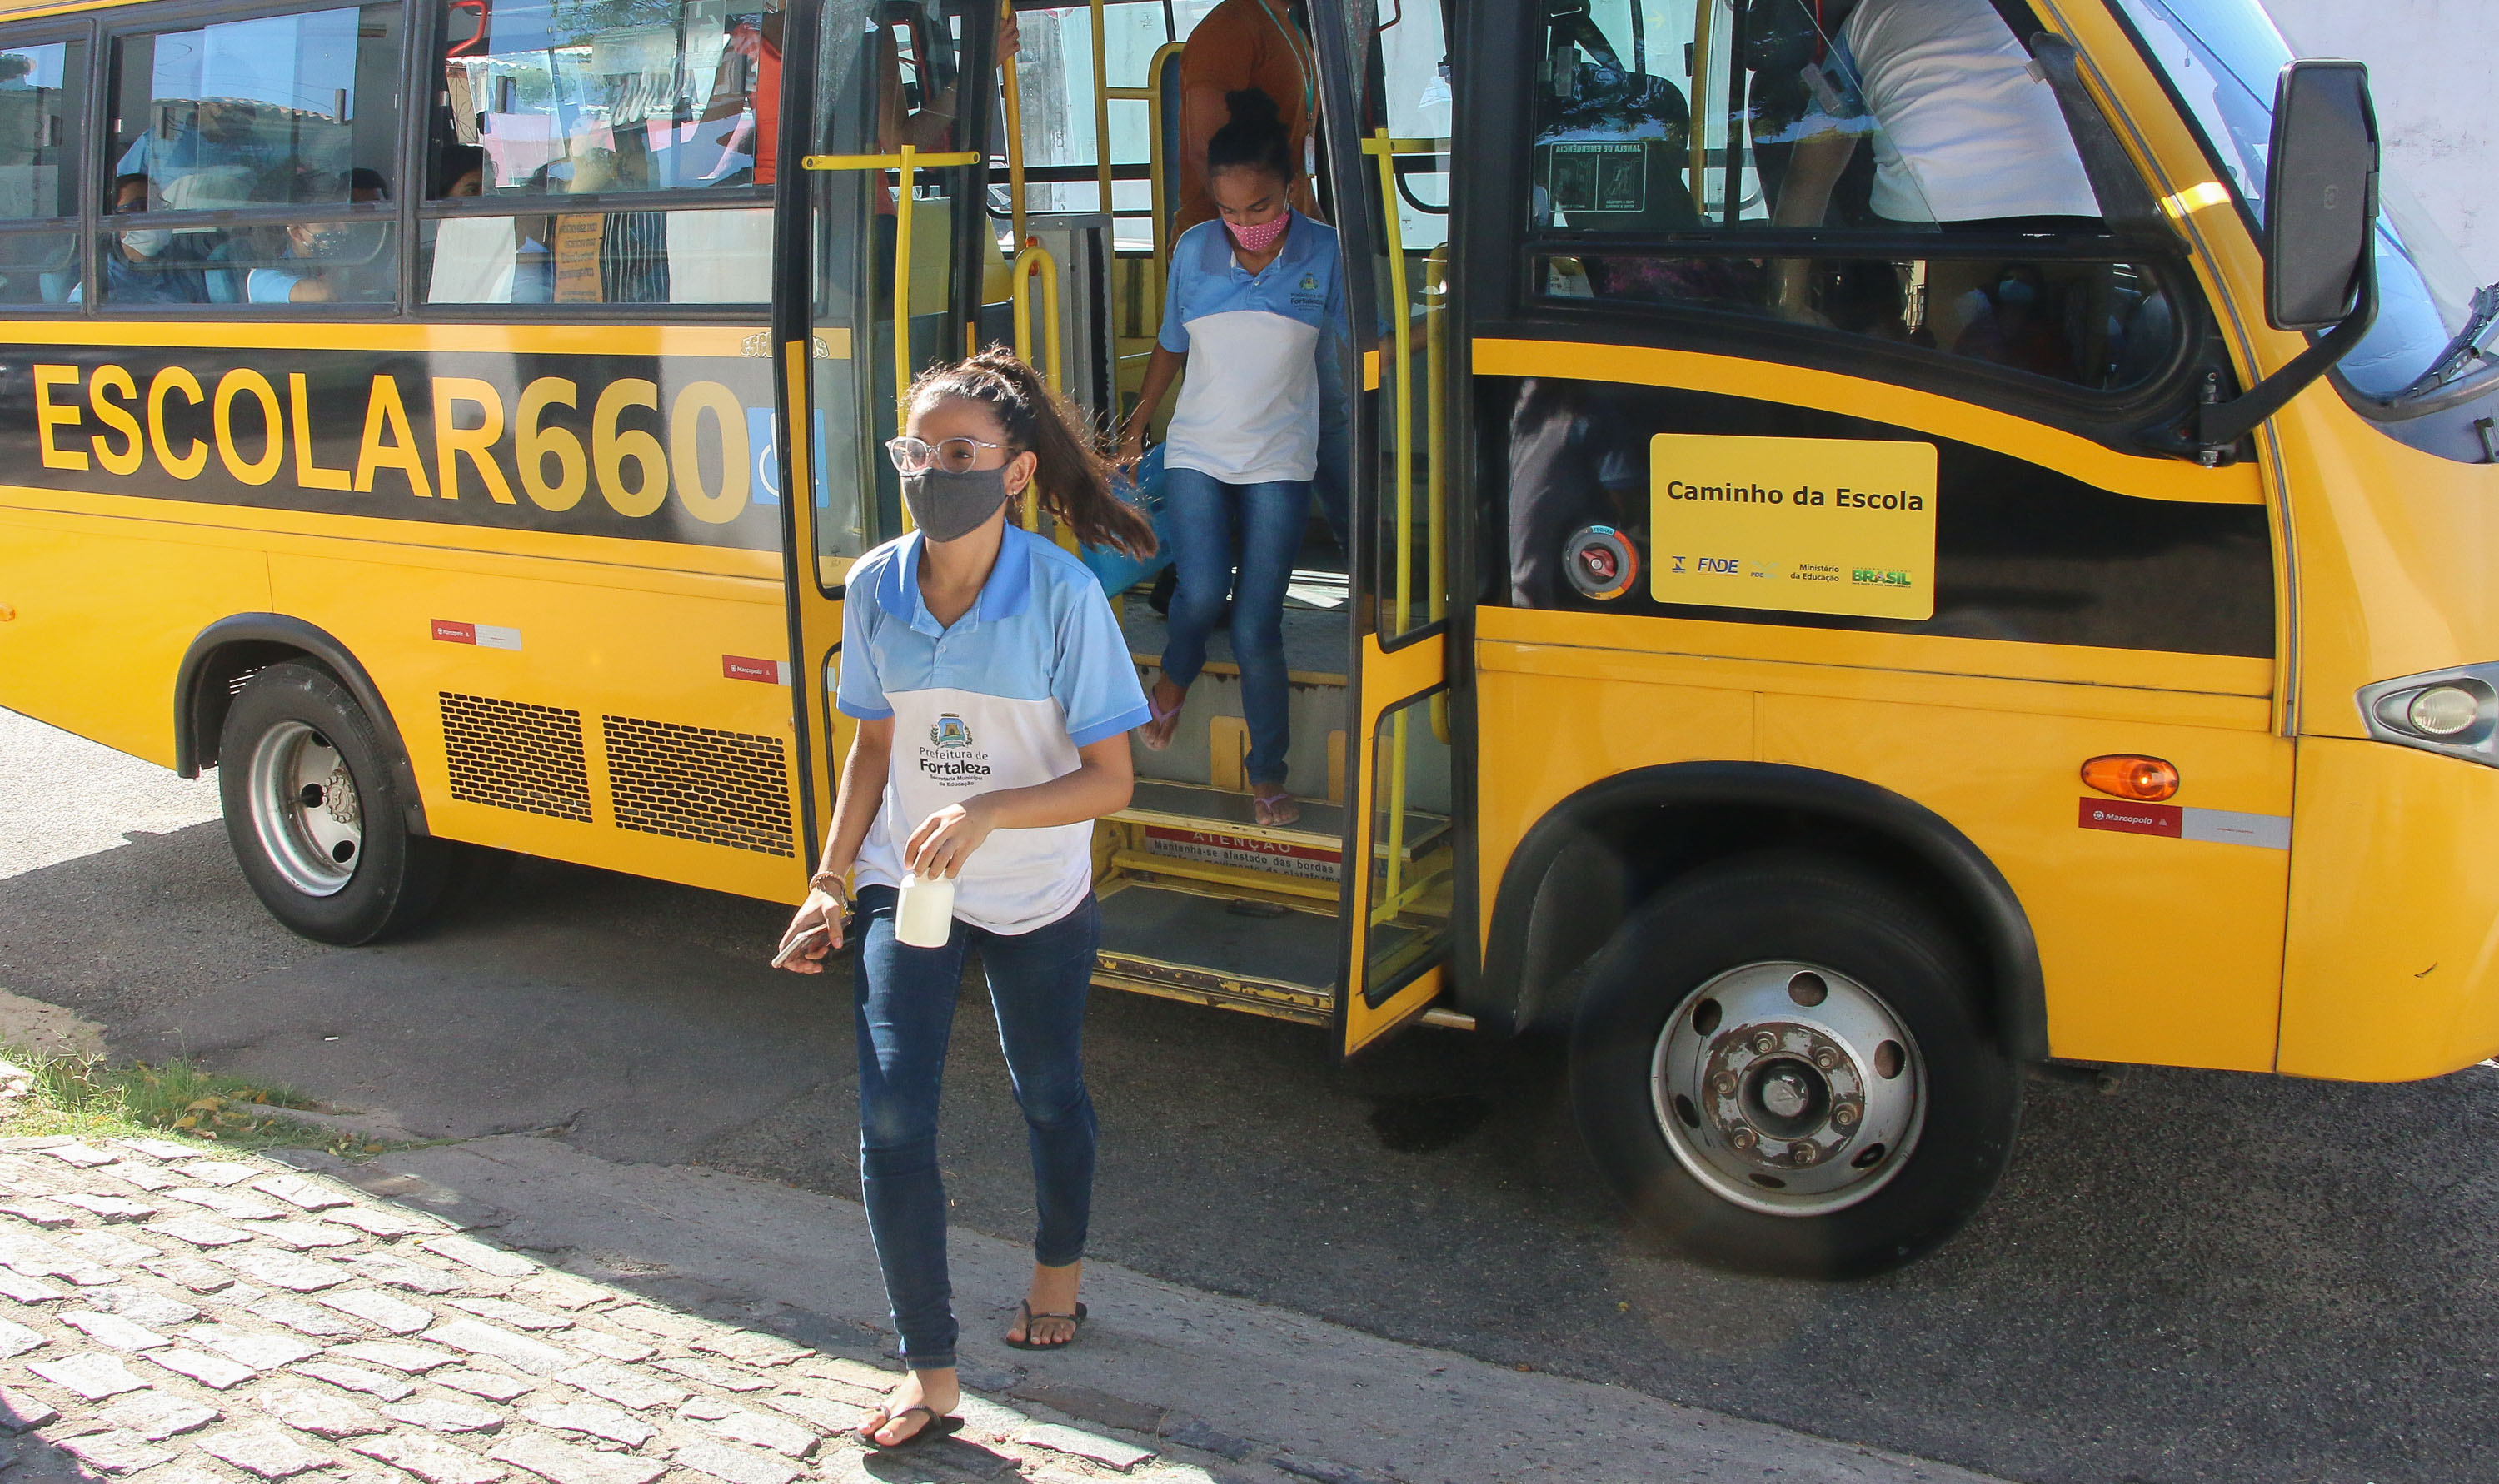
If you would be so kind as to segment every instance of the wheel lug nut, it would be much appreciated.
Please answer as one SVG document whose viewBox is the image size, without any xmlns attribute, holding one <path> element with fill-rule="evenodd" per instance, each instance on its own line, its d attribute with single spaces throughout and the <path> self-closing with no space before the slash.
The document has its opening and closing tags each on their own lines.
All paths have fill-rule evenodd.
<svg viewBox="0 0 2499 1484">
<path fill-rule="evenodd" d="M 1840 1104 L 1834 1109 L 1831 1115 L 1831 1121 L 1834 1126 L 1844 1129 L 1853 1128 L 1858 1123 L 1860 1115 L 1859 1110 L 1852 1104 Z"/>
<path fill-rule="evenodd" d="M 1731 1129 L 1728 1137 L 1731 1145 L 1739 1151 L 1751 1151 L 1758 1144 L 1758 1136 L 1748 1126 L 1738 1125 Z"/>
<path fill-rule="evenodd" d="M 1815 1049 L 1812 1059 L 1814 1064 L 1820 1070 L 1827 1072 L 1835 1070 L 1840 1065 L 1840 1058 L 1837 1052 L 1828 1047 Z"/>
<path fill-rule="evenodd" d="M 1817 1146 L 1809 1142 L 1800 1141 L 1791 1145 L 1790 1153 L 1796 1163 L 1801 1166 L 1814 1164 L 1819 1157 L 1820 1152 Z"/>
<path fill-rule="evenodd" d="M 1757 1053 L 1768 1054 L 1778 1048 L 1778 1039 L 1773 1033 L 1766 1030 L 1756 1033 L 1751 1039 L 1751 1047 Z"/>
<path fill-rule="evenodd" d="M 1708 1085 L 1711 1092 L 1718 1097 L 1729 1097 L 1735 1094 L 1738 1081 L 1733 1073 L 1722 1071 L 1711 1077 Z"/>
</svg>

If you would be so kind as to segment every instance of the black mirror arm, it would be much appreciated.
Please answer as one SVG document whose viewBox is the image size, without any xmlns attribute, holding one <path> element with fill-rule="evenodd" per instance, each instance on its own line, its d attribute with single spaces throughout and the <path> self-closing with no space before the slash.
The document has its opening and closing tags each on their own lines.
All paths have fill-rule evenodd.
<svg viewBox="0 0 2499 1484">
<path fill-rule="evenodd" d="M 2151 451 L 2194 459 L 2209 466 L 2231 461 L 2240 442 L 2352 351 L 2374 324 L 2378 304 L 2374 252 L 2365 252 L 2352 310 L 2299 355 L 2237 398 L 2224 402 L 2218 400 L 2219 374 L 2207 375 L 2201 399 L 2188 421 L 2157 424 L 2138 435 L 2138 442 Z"/>
</svg>

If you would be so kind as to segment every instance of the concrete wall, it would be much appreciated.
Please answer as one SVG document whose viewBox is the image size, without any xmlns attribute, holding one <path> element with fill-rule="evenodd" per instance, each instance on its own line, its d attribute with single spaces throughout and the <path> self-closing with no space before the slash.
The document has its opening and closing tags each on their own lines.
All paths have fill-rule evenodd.
<svg viewBox="0 0 2499 1484">
<path fill-rule="evenodd" d="M 2404 179 L 2456 244 L 2481 282 L 2499 280 L 2499 202 L 2494 202 L 2493 164 L 2499 162 L 2499 126 L 2492 110 L 2490 32 L 2493 0 L 2262 0 L 2300 55 L 2353 57 L 2368 64 L 2389 169 Z"/>
</svg>

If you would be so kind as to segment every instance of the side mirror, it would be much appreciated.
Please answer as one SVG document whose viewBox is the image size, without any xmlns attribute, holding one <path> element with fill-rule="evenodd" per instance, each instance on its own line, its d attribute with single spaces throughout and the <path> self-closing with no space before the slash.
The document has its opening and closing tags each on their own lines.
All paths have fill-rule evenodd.
<svg viewBox="0 0 2499 1484">
<path fill-rule="evenodd" d="M 2378 210 L 2379 137 L 2364 65 L 2354 61 L 2296 60 L 2285 67 L 2278 80 L 2266 183 L 2263 242 L 2267 319 L 2276 330 L 2326 329 L 2343 321 L 2357 308 L 2364 270 L 2370 266 L 2371 237 Z"/>
</svg>

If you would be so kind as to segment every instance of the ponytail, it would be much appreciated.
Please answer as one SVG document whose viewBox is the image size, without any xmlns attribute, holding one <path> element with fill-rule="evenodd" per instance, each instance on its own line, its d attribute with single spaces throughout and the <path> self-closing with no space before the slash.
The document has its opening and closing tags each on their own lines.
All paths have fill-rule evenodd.
<svg viewBox="0 0 2499 1484">
<path fill-rule="evenodd" d="M 1211 177 L 1229 169 L 1246 167 L 1266 170 L 1283 184 L 1293 181 L 1297 174 L 1290 152 L 1289 141 L 1277 102 L 1262 90 L 1252 87 L 1225 93 L 1229 121 L 1215 131 L 1208 147 L 1207 174 Z"/>
<path fill-rule="evenodd" d="M 961 398 L 989 405 L 1001 424 L 1011 449 L 1035 453 L 1037 466 L 1033 477 L 1041 506 L 1070 528 L 1083 545 L 1116 548 L 1132 557 L 1152 556 L 1157 547 L 1152 525 L 1142 513 L 1109 492 L 1107 463 L 1085 433 L 1087 420 L 1048 387 L 1039 375 L 1004 345 L 992 345 L 963 362 L 925 371 L 911 386 L 908 403 L 916 408 L 946 398 Z"/>
</svg>

